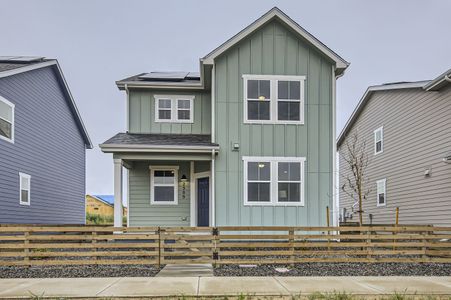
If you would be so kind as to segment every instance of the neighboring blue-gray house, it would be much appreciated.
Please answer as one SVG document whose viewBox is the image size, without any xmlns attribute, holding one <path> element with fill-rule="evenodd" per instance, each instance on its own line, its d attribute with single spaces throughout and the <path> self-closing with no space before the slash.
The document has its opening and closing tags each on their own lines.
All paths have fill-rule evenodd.
<svg viewBox="0 0 451 300">
<path fill-rule="evenodd" d="M 0 58 L 0 223 L 49 224 L 85 224 L 85 150 L 93 147 L 57 60 L 34 57 L 9 56 Z"/>
<path fill-rule="evenodd" d="M 118 81 L 118 88 L 125 91 L 127 125 L 126 132 L 119 133 L 100 145 L 103 152 L 113 154 L 115 176 L 115 226 L 122 226 L 122 168 L 128 168 L 128 226 L 187 226 L 258 225 L 317 226 L 327 224 L 327 206 L 336 215 L 338 211 L 333 191 L 335 176 L 335 93 L 336 79 L 343 75 L 348 63 L 277 8 L 273 8 L 254 22 L 201 59 L 199 72 L 159 72 L 143 73 Z"/>
</svg>

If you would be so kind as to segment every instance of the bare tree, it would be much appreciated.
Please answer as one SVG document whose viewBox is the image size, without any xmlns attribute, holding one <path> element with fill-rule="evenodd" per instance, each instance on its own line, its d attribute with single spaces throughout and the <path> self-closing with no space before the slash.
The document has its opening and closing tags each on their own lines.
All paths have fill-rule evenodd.
<svg viewBox="0 0 451 300">
<path fill-rule="evenodd" d="M 363 201 L 366 199 L 370 192 L 369 185 L 369 181 L 366 175 L 366 171 L 368 164 L 368 156 L 366 152 L 366 140 L 360 140 L 356 131 L 352 135 L 347 138 L 344 151 L 340 151 L 340 155 L 346 163 L 351 172 L 342 173 L 345 182 L 341 187 L 342 191 L 344 192 L 358 203 L 359 223 L 363 225 Z"/>
</svg>

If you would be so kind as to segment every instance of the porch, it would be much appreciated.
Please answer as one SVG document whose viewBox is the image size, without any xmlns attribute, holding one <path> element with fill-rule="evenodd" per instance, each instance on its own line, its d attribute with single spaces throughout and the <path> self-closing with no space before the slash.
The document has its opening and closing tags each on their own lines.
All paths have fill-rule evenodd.
<svg viewBox="0 0 451 300">
<path fill-rule="evenodd" d="M 127 226 L 214 226 L 215 222 L 214 179 L 215 158 L 220 146 L 216 144 L 211 144 L 209 135 L 167 134 L 132 134 L 126 133 L 117 135 L 100 146 L 103 152 L 113 153 L 114 167 L 114 227 L 123 227 L 121 215 L 124 193 L 123 188 L 125 179 L 128 193 L 126 197 L 127 205 Z"/>
</svg>

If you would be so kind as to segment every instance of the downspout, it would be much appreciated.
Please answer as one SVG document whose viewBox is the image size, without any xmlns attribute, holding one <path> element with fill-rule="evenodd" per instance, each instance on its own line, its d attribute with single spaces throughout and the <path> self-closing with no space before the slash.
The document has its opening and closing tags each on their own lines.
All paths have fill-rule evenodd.
<svg viewBox="0 0 451 300">
<path fill-rule="evenodd" d="M 211 172 L 211 199 L 211 212 L 212 210 L 211 218 L 211 222 L 210 226 L 216 226 L 215 217 L 216 213 L 215 215 L 215 151 L 216 150 L 212 149 Z"/>
<path fill-rule="evenodd" d="M 211 88 L 211 142 L 214 143 L 215 141 L 215 66 L 214 63 L 212 69 Z"/>
<path fill-rule="evenodd" d="M 126 92 L 126 132 L 130 131 L 129 130 L 129 91 L 127 83 L 125 83 L 124 88 Z"/>
<path fill-rule="evenodd" d="M 445 75 L 444 78 L 447 82 L 451 82 L 451 77 L 450 79 L 449 75 Z"/>
</svg>

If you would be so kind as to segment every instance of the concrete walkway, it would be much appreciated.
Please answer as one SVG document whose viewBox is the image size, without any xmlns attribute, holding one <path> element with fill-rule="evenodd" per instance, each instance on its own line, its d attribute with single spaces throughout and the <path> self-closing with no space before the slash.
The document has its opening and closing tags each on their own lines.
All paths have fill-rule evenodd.
<svg viewBox="0 0 451 300">
<path fill-rule="evenodd" d="M 212 264 L 168 264 L 155 276 L 158 277 L 213 277 L 213 268 Z"/>
<path fill-rule="evenodd" d="M 6 298 L 25 297 L 33 295 L 44 297 L 77 297 L 81 298 L 106 297 L 134 297 L 183 296 L 209 296 L 245 294 L 259 296 L 288 296 L 301 294 L 305 295 L 315 292 L 346 292 L 355 295 L 382 295 L 397 292 L 404 294 L 451 295 L 451 277 L 176 277 L 128 278 L 85 278 L 45 279 L 0 279 L 0 298 Z"/>
</svg>

